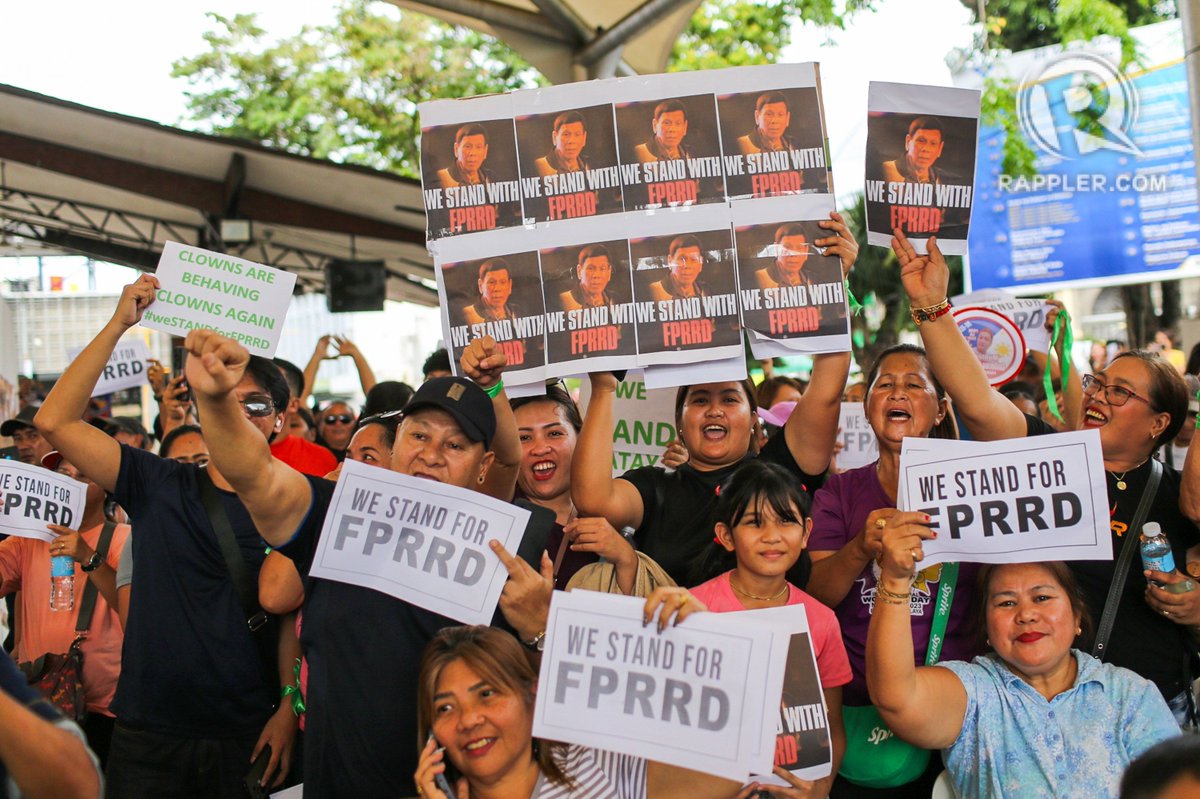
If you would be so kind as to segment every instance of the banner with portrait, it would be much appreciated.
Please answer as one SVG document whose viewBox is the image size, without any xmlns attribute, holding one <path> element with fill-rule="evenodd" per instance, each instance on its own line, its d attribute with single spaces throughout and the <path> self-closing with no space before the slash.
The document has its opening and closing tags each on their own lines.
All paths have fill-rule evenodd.
<svg viewBox="0 0 1200 799">
<path fill-rule="evenodd" d="M 943 254 L 964 255 L 967 250 L 967 237 L 974 191 L 974 173 L 981 94 L 975 90 L 890 83 L 873 82 L 869 85 L 865 191 L 869 245 L 889 246 L 895 229 L 902 230 L 918 253 L 925 253 L 928 239 L 934 235 Z"/>
<path fill-rule="evenodd" d="M 750 336 L 755 346 L 792 354 L 849 350 L 845 295 L 836 259 L 823 256 L 811 242 L 823 231 L 815 225 L 834 208 L 817 66 L 810 63 L 649 76 L 574 84 L 421 105 L 423 184 L 429 248 L 435 260 L 446 339 L 457 357 L 472 338 L 491 334 L 510 358 L 504 380 L 516 390 L 545 378 L 608 369 L 645 368 L 648 385 L 675 385 L 689 380 L 693 364 L 719 364 L 719 375 L 744 374 L 741 289 L 734 236 L 735 204 L 763 203 L 764 217 L 748 205 L 737 212 L 743 228 L 775 222 L 773 230 L 743 231 L 748 237 L 773 235 L 782 222 L 803 227 L 801 258 L 779 258 L 794 273 L 803 267 L 805 280 L 777 287 L 786 297 L 776 314 L 761 313 Z M 785 200 L 798 195 L 815 200 L 785 211 Z"/>
<path fill-rule="evenodd" d="M 833 234 L 818 225 L 835 209 L 832 195 L 818 194 L 733 202 L 731 208 L 735 236 L 742 316 L 753 354 L 758 358 L 850 350 L 848 305 L 840 260 L 836 255 L 827 255 L 815 242 Z"/>
</svg>

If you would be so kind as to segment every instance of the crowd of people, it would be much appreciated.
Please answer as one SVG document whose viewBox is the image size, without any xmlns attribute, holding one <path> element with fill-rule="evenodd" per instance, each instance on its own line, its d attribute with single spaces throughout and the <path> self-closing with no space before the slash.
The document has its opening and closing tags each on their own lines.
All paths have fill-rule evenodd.
<svg viewBox="0 0 1200 799">
<path fill-rule="evenodd" d="M 136 420 L 87 422 L 92 390 L 116 344 L 154 300 L 157 280 L 146 274 L 125 289 L 112 318 L 43 398 L 0 426 L 21 459 L 86 482 L 87 508 L 75 528 L 52 527 L 53 541 L 12 537 L 0 543 L 0 593 L 15 594 L 13 659 L 24 662 L 71 647 L 81 613 L 49 610 L 49 559 L 68 554 L 96 603 L 82 645 L 87 714 L 79 728 L 30 693 L 20 676 L 0 671 L 0 759 L 27 796 L 95 796 L 102 782 L 111 797 L 246 797 L 302 781 L 306 797 L 540 798 L 563 797 L 929 797 L 944 770 L 960 797 L 1165 796 L 1171 786 L 1198 784 L 1194 731 L 1200 598 L 1186 573 L 1144 572 L 1136 558 L 1118 569 L 1116 558 L 1143 495 L 1181 565 L 1200 552 L 1200 457 L 1186 455 L 1200 401 L 1174 364 L 1147 350 L 1115 353 L 1087 375 L 1063 369 L 1055 401 L 1068 412 L 1052 427 L 1030 391 L 994 391 L 945 306 L 949 271 L 934 239 L 920 256 L 899 232 L 892 242 L 923 344 L 886 349 L 849 388 L 850 354 L 816 355 L 807 382 L 782 377 L 681 386 L 675 401 L 676 438 L 660 465 L 612 475 L 616 375 L 593 372 L 586 414 L 561 384 L 511 402 L 504 390 L 505 355 L 489 337 L 472 340 L 453 375 L 445 351 L 430 356 L 421 386 L 377 380 L 358 348 L 344 338 L 322 337 L 305 369 L 251 355 L 235 341 L 202 329 L 188 334 L 186 369 L 175 376 L 156 364 L 150 376 L 160 415 L 148 431 Z M 645 618 L 665 627 L 697 614 L 804 605 L 828 720 L 832 772 L 813 782 L 776 768 L 779 785 L 735 782 L 642 758 L 532 737 L 532 719 L 551 597 L 554 589 L 603 591 L 645 598 Z M 922 566 L 923 543 L 936 536 L 928 515 L 897 510 L 900 455 L 904 438 L 997 440 L 1077 428 L 1098 429 L 1107 473 L 1114 560 Z M 510 552 L 490 542 L 508 574 L 492 626 L 468 626 L 378 591 L 311 575 L 317 544 L 345 460 L 439 482 L 524 506 L 547 543 L 543 552 Z M 868 466 L 842 471 L 836 465 L 839 410 L 844 400 L 862 401 L 880 455 Z M 367 400 L 360 413 L 347 402 L 310 403 L 321 361 L 341 355 L 354 359 Z M 817 244 L 852 268 L 859 245 L 835 213 Z M 37 755 L 16 746 L 60 752 L 62 768 L 30 769 Z M 894 739 L 886 757 L 865 742 L 873 729 Z"/>
</svg>

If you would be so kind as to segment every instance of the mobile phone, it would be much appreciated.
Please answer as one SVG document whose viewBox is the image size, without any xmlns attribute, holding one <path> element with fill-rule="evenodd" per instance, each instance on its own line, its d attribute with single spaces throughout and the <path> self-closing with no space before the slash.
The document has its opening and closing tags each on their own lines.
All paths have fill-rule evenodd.
<svg viewBox="0 0 1200 799">
<path fill-rule="evenodd" d="M 452 788 L 448 779 L 445 773 L 435 775 L 435 784 L 438 789 L 443 792 L 448 799 L 457 799 L 456 793 Z M 427 741 L 433 741 L 436 745 L 440 746 L 431 728 L 428 733 L 428 737 Z M 447 771 L 453 768 L 448 759 L 444 757 L 444 761 Z"/>
<path fill-rule="evenodd" d="M 259 755 L 253 762 L 249 771 L 244 778 L 244 784 L 249 794 L 252 799 L 268 799 L 270 792 L 268 788 L 260 784 L 265 774 L 267 766 L 271 758 L 271 748 L 269 744 L 264 746 Z"/>
</svg>

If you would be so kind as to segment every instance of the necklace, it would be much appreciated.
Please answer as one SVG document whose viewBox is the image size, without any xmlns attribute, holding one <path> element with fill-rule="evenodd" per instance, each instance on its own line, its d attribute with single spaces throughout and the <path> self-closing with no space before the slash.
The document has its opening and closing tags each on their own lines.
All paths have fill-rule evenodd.
<svg viewBox="0 0 1200 799">
<path fill-rule="evenodd" d="M 1135 470 L 1143 465 L 1148 461 L 1148 458 L 1135 466 L 1118 475 L 1114 472 L 1108 472 L 1116 479 L 1116 486 L 1118 490 L 1123 491 L 1127 489 L 1127 484 L 1124 479 L 1128 473 Z"/>
<path fill-rule="evenodd" d="M 774 601 L 783 597 L 789 591 L 789 586 L 786 581 L 779 592 L 772 596 L 760 596 L 752 594 L 741 589 L 735 584 L 731 576 L 729 582 L 734 591 L 743 596 L 758 601 Z"/>
</svg>

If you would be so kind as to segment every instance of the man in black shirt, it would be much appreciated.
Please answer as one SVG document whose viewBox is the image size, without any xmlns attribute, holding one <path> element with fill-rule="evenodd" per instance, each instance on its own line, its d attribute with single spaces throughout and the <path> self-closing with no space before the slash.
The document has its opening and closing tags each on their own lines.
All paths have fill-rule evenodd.
<svg viewBox="0 0 1200 799">
<path fill-rule="evenodd" d="M 416 680 L 424 644 L 441 628 L 456 622 L 380 592 L 331 580 L 309 579 L 301 640 L 309 663 L 304 769 L 305 793 L 320 797 L 411 796 L 419 742 L 414 737 L 416 718 Z M 515 420 L 498 380 L 506 360 L 491 338 L 474 339 L 463 356 L 463 372 L 475 378 L 443 377 L 424 382 L 407 406 L 396 436 L 390 468 L 397 472 L 478 491 L 506 500 L 512 497 L 521 455 Z M 269 543 L 294 561 L 302 576 L 308 573 L 334 490 L 334 483 L 307 480 L 280 461 L 274 460 L 237 409 L 234 393 L 250 357 L 239 344 L 209 331 L 194 331 L 187 337 L 188 377 L 207 427 L 213 461 L 222 467 Z M 501 598 L 501 607 L 523 641 L 542 631 L 550 590 L 550 574 L 537 575 L 526 564 L 507 561 L 512 576 Z"/>
<path fill-rule="evenodd" d="M 112 708 L 118 717 L 108 760 L 108 796 L 245 797 L 244 779 L 254 753 L 267 743 L 271 746 L 268 781 L 274 781 L 277 764 L 286 771 L 297 722 L 289 706 L 278 707 L 278 683 L 260 654 L 201 497 L 201 469 L 124 445 L 81 419 L 93 388 L 122 334 L 140 321 L 143 312 L 154 300 L 158 279 L 145 274 L 124 290 L 112 319 L 64 372 L 35 418 L 39 431 L 71 462 L 86 466 L 87 473 L 127 510 L 138 534 L 130 540 L 137 568 L 125 633 L 121 674 Z M 288 401 L 288 388 L 274 363 L 258 357 L 232 390 L 235 407 L 263 447 L 280 426 L 280 413 Z M 210 463 L 206 473 L 216 490 L 244 563 L 255 579 L 265 547 L 246 511 L 217 467 Z M 290 658 L 279 672 L 291 675 Z"/>
</svg>

